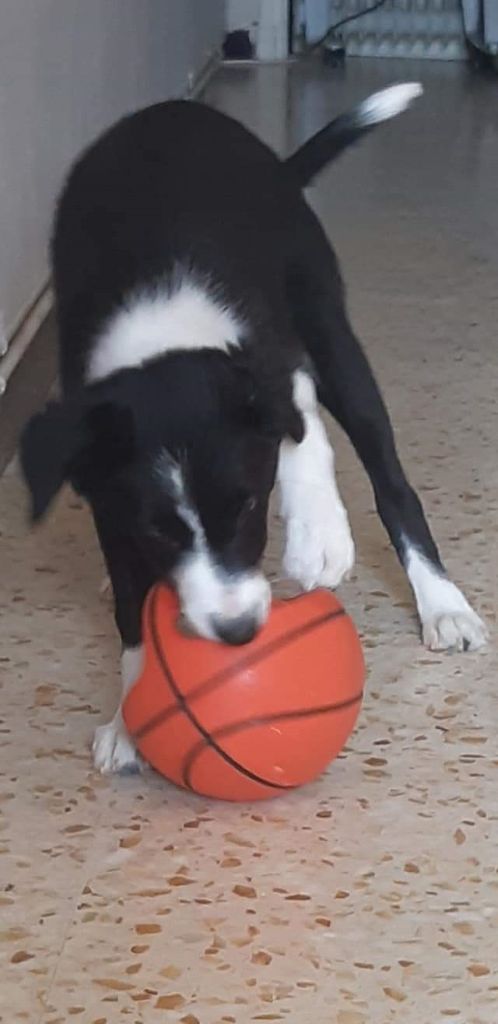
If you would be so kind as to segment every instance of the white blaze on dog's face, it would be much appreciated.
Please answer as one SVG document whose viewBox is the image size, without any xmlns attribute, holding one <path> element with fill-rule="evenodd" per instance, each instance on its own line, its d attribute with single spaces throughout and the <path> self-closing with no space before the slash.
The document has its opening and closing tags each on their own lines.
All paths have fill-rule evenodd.
<svg viewBox="0 0 498 1024">
<path fill-rule="evenodd" d="M 197 635 L 235 645 L 247 643 L 252 639 L 267 619 L 270 603 L 270 586 L 262 573 L 257 571 L 227 574 L 215 562 L 207 549 L 201 545 L 179 563 L 174 573 L 174 579 L 183 612 L 189 626 Z"/>
<path fill-rule="evenodd" d="M 222 487 L 230 481 L 230 459 L 225 446 L 225 456 L 221 463 L 228 472 L 224 482 L 213 466 L 213 475 L 199 472 L 204 459 L 186 458 L 181 466 L 164 453 L 157 462 L 156 471 L 173 502 L 175 515 L 187 528 L 190 540 L 183 547 L 170 574 L 178 593 L 182 612 L 190 629 L 198 635 L 232 644 L 243 644 L 251 640 L 267 618 L 271 599 L 269 583 L 257 566 L 266 542 L 266 520 L 268 499 L 274 472 L 275 455 L 270 452 L 269 473 L 259 476 L 259 493 L 255 495 L 241 489 L 240 480 L 233 480 L 231 489 Z M 200 501 L 197 508 L 195 494 Z"/>
</svg>

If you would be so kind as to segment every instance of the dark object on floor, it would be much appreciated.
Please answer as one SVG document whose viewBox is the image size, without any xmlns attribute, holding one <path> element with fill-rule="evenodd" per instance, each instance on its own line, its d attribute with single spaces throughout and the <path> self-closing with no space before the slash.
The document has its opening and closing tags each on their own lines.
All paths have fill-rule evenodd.
<svg viewBox="0 0 498 1024">
<path fill-rule="evenodd" d="M 330 41 L 330 42 L 324 45 L 322 51 L 322 59 L 324 64 L 334 68 L 344 66 L 346 55 L 345 47 L 339 42 Z"/>
<path fill-rule="evenodd" d="M 236 30 L 227 34 L 223 43 L 223 56 L 225 60 L 249 60 L 254 58 L 254 47 L 251 41 L 248 30 Z"/>
</svg>

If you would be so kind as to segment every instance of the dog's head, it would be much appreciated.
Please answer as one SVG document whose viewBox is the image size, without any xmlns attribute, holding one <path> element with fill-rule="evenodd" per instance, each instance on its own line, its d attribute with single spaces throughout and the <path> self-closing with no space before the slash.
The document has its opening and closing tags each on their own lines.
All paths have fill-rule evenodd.
<svg viewBox="0 0 498 1024">
<path fill-rule="evenodd" d="M 217 351 L 203 350 L 192 353 L 176 353 L 141 368 L 123 371 L 66 401 L 51 403 L 29 422 L 22 438 L 21 453 L 24 474 L 31 493 L 33 521 L 39 520 L 66 479 L 71 484 L 147 563 L 152 579 L 168 579 L 176 585 L 184 615 L 192 629 L 201 635 L 233 643 L 248 642 L 266 619 L 270 600 L 269 586 L 258 567 L 266 544 L 268 503 L 276 472 L 279 444 L 287 436 L 299 442 L 303 435 L 303 422 L 293 403 L 290 374 L 279 380 L 272 374 L 256 373 L 240 353 L 230 355 Z"/>
</svg>

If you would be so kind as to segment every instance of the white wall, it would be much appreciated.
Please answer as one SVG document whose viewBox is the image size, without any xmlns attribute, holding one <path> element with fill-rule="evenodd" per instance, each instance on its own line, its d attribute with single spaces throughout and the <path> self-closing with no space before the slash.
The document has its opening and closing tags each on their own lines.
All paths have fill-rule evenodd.
<svg viewBox="0 0 498 1024">
<path fill-rule="evenodd" d="M 240 29 L 245 29 L 249 30 L 254 42 L 256 35 L 256 31 L 260 16 L 261 0 L 227 0 L 226 7 L 226 23 L 227 31 L 232 31 Z"/>
<path fill-rule="evenodd" d="M 0 0 L 0 311 L 8 337 L 43 285 L 48 273 L 46 252 L 54 201 L 64 175 L 72 159 L 97 133 L 124 112 L 187 90 L 189 75 L 198 73 L 221 42 L 224 28 L 224 0 Z"/>
</svg>

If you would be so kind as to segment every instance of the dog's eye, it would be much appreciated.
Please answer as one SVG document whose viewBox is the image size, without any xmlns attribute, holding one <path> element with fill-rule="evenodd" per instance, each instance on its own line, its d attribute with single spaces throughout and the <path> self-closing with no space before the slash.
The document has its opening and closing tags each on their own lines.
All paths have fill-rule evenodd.
<svg viewBox="0 0 498 1024">
<path fill-rule="evenodd" d="M 245 491 L 240 490 L 226 497 L 223 502 L 223 506 L 227 519 L 233 523 L 238 522 L 253 511 L 256 505 L 256 499 Z"/>
<path fill-rule="evenodd" d="M 153 541 L 161 544 L 164 548 L 168 548 L 173 553 L 179 550 L 182 546 L 180 538 L 164 531 L 164 530 L 159 527 L 154 525 L 149 528 L 148 532 L 150 537 Z"/>
<path fill-rule="evenodd" d="M 242 519 L 251 514 L 255 509 L 257 504 L 257 500 L 254 496 L 250 495 L 246 495 L 241 501 L 239 507 L 238 518 Z"/>
<path fill-rule="evenodd" d="M 188 542 L 190 535 L 190 531 L 187 525 L 178 517 L 174 515 L 167 515 L 155 514 L 149 524 L 149 534 L 155 541 L 159 542 L 173 553 L 179 550 Z"/>
</svg>

